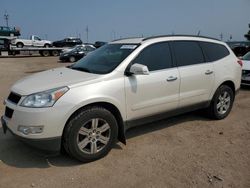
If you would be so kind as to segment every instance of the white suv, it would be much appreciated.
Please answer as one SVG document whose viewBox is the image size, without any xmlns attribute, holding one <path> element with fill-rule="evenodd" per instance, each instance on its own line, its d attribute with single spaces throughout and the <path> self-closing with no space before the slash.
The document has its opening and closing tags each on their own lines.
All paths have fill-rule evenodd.
<svg viewBox="0 0 250 188">
<path fill-rule="evenodd" d="M 63 148 L 72 156 L 82 161 L 93 161 L 106 155 L 110 150 L 117 139 L 125 144 L 125 131 L 132 126 L 164 118 L 189 111 L 204 108 L 208 113 L 214 119 L 223 119 L 228 115 L 232 107 L 236 93 L 241 83 L 241 68 L 242 62 L 238 60 L 228 46 L 223 42 L 211 38 L 188 36 L 159 36 L 157 37 L 124 39 L 112 42 L 98 49 L 73 65 L 68 67 L 54 69 L 35 74 L 19 81 L 12 87 L 9 97 L 5 100 L 6 108 L 2 121 L 4 131 L 8 130 L 29 144 L 46 150 L 57 151 Z"/>
</svg>

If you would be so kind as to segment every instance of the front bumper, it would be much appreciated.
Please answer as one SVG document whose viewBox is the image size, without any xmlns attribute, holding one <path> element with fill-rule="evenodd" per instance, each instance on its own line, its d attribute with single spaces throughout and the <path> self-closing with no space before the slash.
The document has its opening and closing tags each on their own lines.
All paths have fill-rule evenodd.
<svg viewBox="0 0 250 188">
<path fill-rule="evenodd" d="M 246 85 L 250 86 L 250 76 L 248 77 L 242 77 L 241 81 L 241 85 Z"/>
<path fill-rule="evenodd" d="M 245 70 L 242 70 L 241 85 L 246 85 L 250 86 L 250 70 L 243 69 Z"/>
<path fill-rule="evenodd" d="M 4 117 L 3 115 L 1 118 L 1 122 L 3 127 L 4 134 L 5 132 L 6 134 L 7 130 L 13 134 L 16 137 L 20 140 L 27 144 L 28 145 L 32 147 L 37 148 L 41 150 L 52 152 L 59 152 L 61 149 L 61 137 L 48 138 L 38 139 L 31 139 L 19 136 L 20 135 L 17 135 L 12 131 L 8 128 L 7 122 Z"/>
<path fill-rule="evenodd" d="M 60 55 L 59 60 L 62 61 L 69 61 L 69 56 L 66 56 Z"/>
</svg>

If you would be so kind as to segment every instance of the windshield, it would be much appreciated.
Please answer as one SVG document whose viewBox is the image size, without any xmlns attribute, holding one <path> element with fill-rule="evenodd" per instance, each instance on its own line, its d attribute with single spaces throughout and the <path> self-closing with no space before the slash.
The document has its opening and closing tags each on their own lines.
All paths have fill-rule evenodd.
<svg viewBox="0 0 250 188">
<path fill-rule="evenodd" d="M 246 60 L 250 61 L 250 52 L 248 52 L 248 53 L 244 55 L 242 59 L 245 60 Z"/>
<path fill-rule="evenodd" d="M 75 64 L 70 67 L 71 68 L 77 70 L 93 73 L 98 74 L 106 74 L 112 72 L 130 53 L 136 49 L 138 45 L 136 44 L 107 44 L 94 51 L 85 57 L 83 58 Z"/>
</svg>

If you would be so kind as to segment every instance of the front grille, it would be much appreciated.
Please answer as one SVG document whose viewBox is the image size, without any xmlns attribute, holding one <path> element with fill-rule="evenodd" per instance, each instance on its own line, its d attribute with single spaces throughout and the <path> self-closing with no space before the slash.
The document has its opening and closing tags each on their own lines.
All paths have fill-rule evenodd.
<svg viewBox="0 0 250 188">
<path fill-rule="evenodd" d="M 15 93 L 11 92 L 8 97 L 8 100 L 16 104 L 18 104 L 19 100 L 20 102 L 21 96 Z"/>
<path fill-rule="evenodd" d="M 13 110 L 8 107 L 6 107 L 5 110 L 5 116 L 11 119 L 13 114 L 14 110 Z"/>
</svg>

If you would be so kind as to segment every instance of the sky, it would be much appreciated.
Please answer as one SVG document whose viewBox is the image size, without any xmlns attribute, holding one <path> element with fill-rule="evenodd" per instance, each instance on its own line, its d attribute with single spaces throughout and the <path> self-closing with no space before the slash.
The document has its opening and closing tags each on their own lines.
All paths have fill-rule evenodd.
<svg viewBox="0 0 250 188">
<path fill-rule="evenodd" d="M 26 38 L 32 34 L 38 35 L 42 38 L 54 41 L 70 36 L 79 36 L 84 42 L 109 41 L 121 38 L 141 36 L 145 37 L 150 36 L 168 34 L 188 34 L 197 35 L 200 31 L 200 35 L 217 38 L 221 38 L 221 32 L 224 41 L 229 40 L 231 35 L 233 41 L 241 40 L 245 40 L 244 36 L 249 30 L 248 25 L 250 22 L 250 0 L 70 0 L 42 0 L 38 1 L 34 0 L 0 0 L 0 25 L 6 25 L 4 18 L 5 10 L 9 15 L 9 26 L 17 26 L 21 28 L 22 38 Z M 88 26 L 88 32 L 85 30 Z"/>
</svg>

